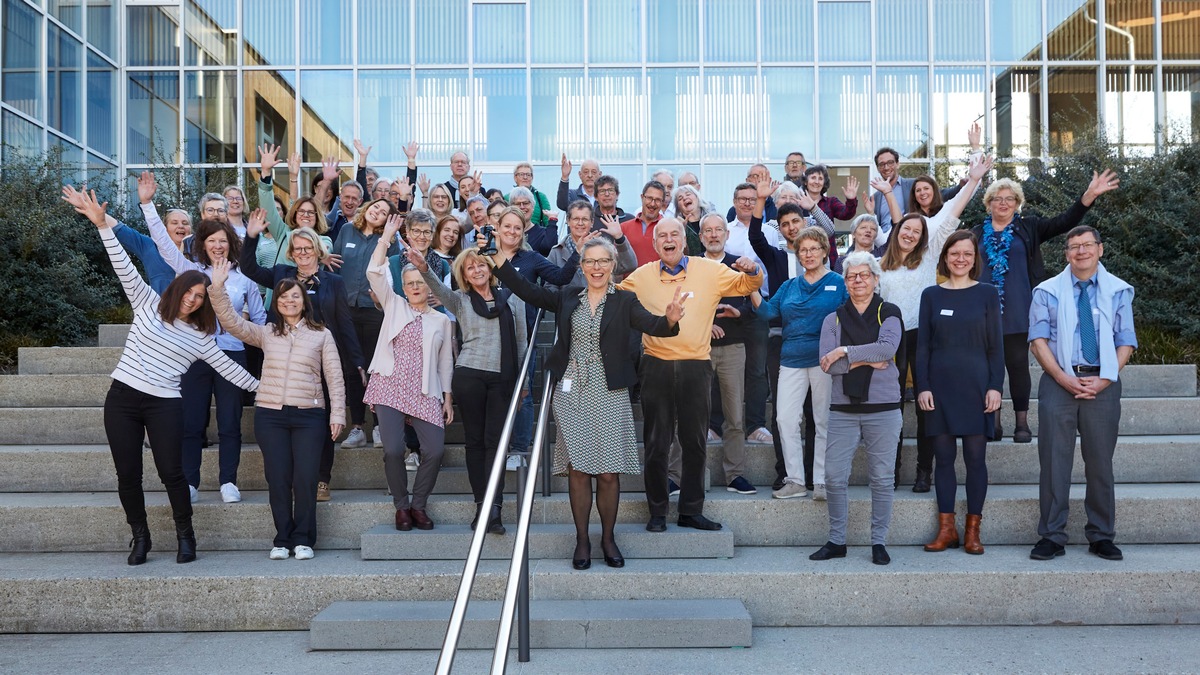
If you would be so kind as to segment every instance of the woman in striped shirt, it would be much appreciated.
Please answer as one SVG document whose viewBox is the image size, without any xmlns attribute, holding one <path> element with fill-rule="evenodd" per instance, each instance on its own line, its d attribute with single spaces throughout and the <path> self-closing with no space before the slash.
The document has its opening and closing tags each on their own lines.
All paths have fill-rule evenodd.
<svg viewBox="0 0 1200 675">
<path fill-rule="evenodd" d="M 95 224 L 134 313 L 133 323 L 104 405 L 104 424 L 118 479 L 118 494 L 133 535 L 128 563 L 135 566 L 145 562 L 151 543 L 142 484 L 142 439 L 148 437 L 158 474 L 166 490 L 172 509 L 178 542 L 177 564 L 190 562 L 196 559 L 196 543 L 192 523 L 192 507 L 182 467 L 182 432 L 183 408 L 180 393 L 180 377 L 196 361 L 205 360 L 219 375 L 244 390 L 255 391 L 259 382 L 223 352 L 213 338 L 217 328 L 216 319 L 206 291 L 207 280 L 201 272 L 190 269 L 177 277 L 160 297 L 139 275 L 106 221 L 107 203 L 100 204 L 93 194 L 82 194 L 67 186 L 63 198 Z"/>
</svg>

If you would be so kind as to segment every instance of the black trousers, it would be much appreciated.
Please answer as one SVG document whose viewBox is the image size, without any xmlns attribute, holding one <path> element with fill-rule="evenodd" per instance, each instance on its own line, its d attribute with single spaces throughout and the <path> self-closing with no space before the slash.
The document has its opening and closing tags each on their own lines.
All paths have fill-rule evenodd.
<svg viewBox="0 0 1200 675">
<path fill-rule="evenodd" d="M 382 327 L 384 316 L 383 312 L 373 307 L 351 307 L 350 314 L 362 352 L 369 361 L 375 350 Z M 350 412 L 350 422 L 355 425 L 361 425 L 365 420 L 366 406 L 363 402 L 365 389 L 355 367 L 344 368 L 346 395 Z"/>
<path fill-rule="evenodd" d="M 143 438 L 148 436 L 156 468 L 171 504 L 176 525 L 190 525 L 192 514 L 189 489 L 182 468 L 182 432 L 183 406 L 180 398 L 163 398 L 144 393 L 118 381 L 113 381 L 104 404 L 103 421 L 118 480 L 118 495 L 129 524 L 145 523 L 147 519 L 143 488 Z"/>
<path fill-rule="evenodd" d="M 456 366 L 452 382 L 452 392 L 454 399 L 462 414 L 465 440 L 465 462 L 475 502 L 482 503 L 487 489 L 489 476 L 499 444 L 508 407 L 510 403 L 515 383 L 515 379 L 504 379 L 500 373 Z M 502 502 L 502 490 L 497 490 L 496 503 Z"/>
<path fill-rule="evenodd" d="M 681 465 L 679 515 L 701 515 L 704 503 L 704 472 L 706 461 L 706 433 L 711 401 L 712 366 L 708 360 L 664 360 L 645 354 L 641 358 L 642 406 L 644 422 L 645 460 L 645 489 L 650 515 L 665 517 L 669 511 L 668 470 L 670 449 L 673 439 L 677 436 L 681 449 Z"/>
<path fill-rule="evenodd" d="M 1003 335 L 1003 343 L 1005 363 L 1009 383 L 1010 397 L 1012 399 L 1014 411 L 1019 412 L 1028 411 L 1030 406 L 1031 380 L 1029 365 L 1029 351 L 1028 332 L 1007 334 Z"/>
<path fill-rule="evenodd" d="M 915 377 L 917 338 L 918 333 L 916 328 L 905 332 L 903 339 L 903 349 L 897 351 L 896 359 L 900 380 L 900 388 L 902 395 L 905 390 L 907 377 L 910 370 L 914 372 L 914 384 Z M 927 437 L 925 433 L 925 414 L 914 401 L 917 426 L 917 469 L 932 473 L 933 467 L 933 461 L 934 453 L 932 439 Z M 897 447 L 896 462 L 895 466 L 898 472 L 901 465 L 901 452 L 904 440 L 902 431 Z"/>
<path fill-rule="evenodd" d="M 323 443 L 330 435 L 326 412 L 323 408 L 302 409 L 285 405 L 281 411 L 259 407 L 255 411 L 255 432 L 263 457 L 265 478 L 268 484 L 269 498 L 276 534 L 272 544 L 276 547 L 315 546 L 316 537 L 316 499 L 318 471 Z"/>
</svg>

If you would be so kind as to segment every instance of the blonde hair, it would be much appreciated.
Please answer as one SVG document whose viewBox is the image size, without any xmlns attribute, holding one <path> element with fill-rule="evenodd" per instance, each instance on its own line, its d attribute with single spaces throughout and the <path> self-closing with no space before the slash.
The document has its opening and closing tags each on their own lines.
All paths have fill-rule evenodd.
<svg viewBox="0 0 1200 675">
<path fill-rule="evenodd" d="M 312 243 L 319 265 L 330 254 L 321 236 L 313 228 L 307 227 L 300 227 L 291 231 L 285 258 L 295 263 L 292 252 L 297 237 L 308 239 Z"/>
<path fill-rule="evenodd" d="M 829 236 L 821 227 L 809 226 L 800 231 L 793 243 L 796 257 L 799 258 L 800 243 L 805 240 L 811 240 L 820 244 L 824 253 L 823 262 L 828 263 Z"/>
<path fill-rule="evenodd" d="M 470 248 L 464 250 L 455 257 L 451 264 L 451 273 L 459 289 L 464 292 L 469 291 L 472 287 L 467 281 L 465 277 L 465 269 L 467 262 L 473 259 L 484 262 L 491 270 L 494 266 L 490 258 L 482 255 L 477 248 Z M 488 282 L 494 287 L 498 286 L 499 282 L 493 274 Z"/>
<path fill-rule="evenodd" d="M 1025 198 L 1021 184 L 1009 178 L 1001 178 L 992 182 L 985 191 L 982 201 L 988 213 L 991 214 L 991 203 L 1001 189 L 1007 189 L 1013 193 L 1017 200 L 1015 211 L 1019 213 L 1025 202 Z"/>
</svg>

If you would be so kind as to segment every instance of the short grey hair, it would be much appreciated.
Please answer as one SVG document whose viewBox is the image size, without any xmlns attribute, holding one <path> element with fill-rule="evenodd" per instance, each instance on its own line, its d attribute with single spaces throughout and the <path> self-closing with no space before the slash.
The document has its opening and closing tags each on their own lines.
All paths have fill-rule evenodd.
<svg viewBox="0 0 1200 675">
<path fill-rule="evenodd" d="M 869 270 L 872 274 L 877 279 L 882 275 L 882 270 L 877 259 L 869 252 L 862 251 L 858 251 L 849 254 L 842 259 L 842 265 L 843 273 L 847 272 L 850 268 L 864 265 L 868 266 Z"/>
<path fill-rule="evenodd" d="M 223 208 L 227 210 L 228 208 L 228 200 L 220 193 L 210 192 L 205 194 L 199 199 L 198 208 L 202 220 L 204 210 L 208 202 L 215 201 L 220 202 Z"/>
<path fill-rule="evenodd" d="M 407 213 L 404 223 L 406 229 L 415 224 L 422 223 L 430 225 L 430 229 L 434 229 L 435 219 L 433 212 L 428 209 L 422 208 L 414 208 Z"/>
<path fill-rule="evenodd" d="M 856 232 L 859 226 L 865 222 L 869 222 L 875 229 L 878 234 L 879 226 L 878 219 L 873 214 L 861 214 L 856 216 L 851 223 L 850 230 L 851 237 Z"/>
<path fill-rule="evenodd" d="M 339 193 L 347 187 L 351 187 L 356 188 L 359 192 L 361 197 L 362 196 L 366 195 L 366 191 L 363 186 L 354 180 L 349 180 L 342 183 L 339 188 Z"/>
<path fill-rule="evenodd" d="M 686 193 L 690 193 L 694 196 L 702 216 L 708 213 L 705 203 L 698 190 L 690 185 L 678 185 L 675 189 L 672 201 L 676 209 L 676 213 L 680 213 L 679 198 Z"/>
<path fill-rule="evenodd" d="M 510 205 L 519 197 L 525 197 L 536 206 L 536 201 L 532 192 L 527 188 L 519 186 L 511 189 L 508 200 Z"/>
<path fill-rule="evenodd" d="M 473 203 L 481 203 L 486 209 L 491 203 L 488 199 L 481 194 L 477 193 L 469 199 L 467 200 L 466 205 L 467 209 Z"/>
<path fill-rule="evenodd" d="M 798 200 L 802 193 L 801 189 L 793 183 L 789 181 L 782 181 L 772 195 L 772 200 L 778 203 L 783 196 L 791 197 Z"/>
<path fill-rule="evenodd" d="M 599 247 L 603 248 L 610 258 L 615 261 L 617 257 L 617 251 L 615 245 L 606 237 L 595 237 L 584 244 L 580 253 L 581 260 L 589 249 L 595 247 Z"/>
</svg>

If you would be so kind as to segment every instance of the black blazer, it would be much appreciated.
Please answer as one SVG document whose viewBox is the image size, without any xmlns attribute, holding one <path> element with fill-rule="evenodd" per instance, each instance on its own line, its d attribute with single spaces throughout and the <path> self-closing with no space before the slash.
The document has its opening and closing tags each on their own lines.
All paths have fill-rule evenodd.
<svg viewBox="0 0 1200 675">
<path fill-rule="evenodd" d="M 1014 218 L 1015 227 L 1014 235 L 1020 237 L 1025 245 L 1030 286 L 1035 287 L 1049 277 L 1045 265 L 1041 250 L 1041 244 L 1053 238 L 1063 235 L 1082 221 L 1089 209 L 1078 199 L 1066 211 L 1053 218 L 1046 218 L 1034 215 L 1024 216 L 1017 214 Z M 976 237 L 978 244 L 977 256 L 983 256 L 983 223 L 970 228 Z"/>
<path fill-rule="evenodd" d="M 642 306 L 633 292 L 618 290 L 607 298 L 601 323 L 600 346 L 608 390 L 617 390 L 633 386 L 637 381 L 630 348 L 629 330 L 633 329 L 656 337 L 669 337 L 679 334 L 678 324 L 671 326 L 665 317 L 652 314 Z M 581 301 L 582 286 L 570 285 L 557 290 L 548 289 L 529 282 L 506 261 L 502 266 L 495 268 L 494 275 L 511 291 L 528 304 L 555 313 L 558 335 L 547 364 L 556 381 L 562 378 L 568 365 L 572 331 L 572 316 Z"/>
</svg>

